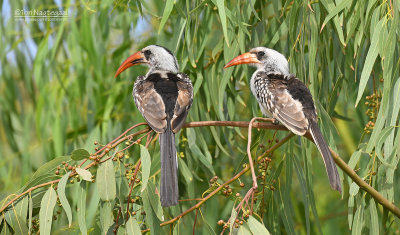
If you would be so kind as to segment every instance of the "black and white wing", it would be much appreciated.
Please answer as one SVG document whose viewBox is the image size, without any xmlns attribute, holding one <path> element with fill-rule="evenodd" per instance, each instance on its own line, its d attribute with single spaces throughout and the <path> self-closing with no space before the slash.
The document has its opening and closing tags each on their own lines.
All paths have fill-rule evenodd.
<svg viewBox="0 0 400 235">
<path fill-rule="evenodd" d="M 178 94 L 177 99 L 175 105 L 173 116 L 171 120 L 171 127 L 173 132 L 175 133 L 179 131 L 183 125 L 185 121 L 193 101 L 193 87 L 190 79 L 186 74 L 182 73 L 178 73 L 177 76 L 177 82 Z"/>
<path fill-rule="evenodd" d="M 255 85 L 257 92 L 257 99 L 262 109 L 266 110 L 276 119 L 288 128 L 289 130 L 298 135 L 303 135 L 307 132 L 309 125 L 308 119 L 303 109 L 303 105 L 300 100 L 295 99 L 288 89 L 288 81 L 293 82 L 285 79 L 284 75 L 278 74 L 267 74 L 263 72 L 257 72 L 255 79 Z M 307 96 L 307 92 L 302 95 Z M 292 78 L 297 80 L 296 78 Z"/>
<path fill-rule="evenodd" d="M 154 83 L 150 81 L 146 81 L 144 76 L 139 76 L 136 81 L 134 85 L 133 92 L 133 96 L 137 107 L 151 128 L 155 131 L 159 133 L 164 133 L 167 127 L 167 115 L 166 115 L 164 102 L 160 94 L 156 91 L 154 87 Z"/>
</svg>

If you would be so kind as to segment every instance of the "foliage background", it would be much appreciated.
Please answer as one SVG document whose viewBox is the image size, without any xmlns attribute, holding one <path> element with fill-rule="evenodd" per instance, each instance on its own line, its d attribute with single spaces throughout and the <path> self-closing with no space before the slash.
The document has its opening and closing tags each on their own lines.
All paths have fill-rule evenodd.
<svg viewBox="0 0 400 235">
<path fill-rule="evenodd" d="M 390 0 L 380 1 L 329 0 L 313 1 L 237 1 L 207 0 L 185 1 L 181 0 L 115 1 L 7 1 L 1 1 L 0 88 L 0 200 L 21 188 L 38 168 L 56 157 L 70 154 L 74 149 L 83 148 L 94 153 L 94 140 L 106 144 L 132 125 L 143 121 L 132 100 L 131 93 L 134 79 L 145 72 L 146 68 L 136 67 L 127 71 L 118 80 L 112 77 L 123 60 L 136 51 L 149 44 L 159 44 L 168 47 L 177 55 L 181 69 L 191 77 L 195 88 L 195 99 L 187 121 L 214 120 L 249 120 L 254 116 L 262 116 L 250 92 L 248 82 L 253 70 L 247 66 L 223 70 L 224 64 L 237 55 L 259 45 L 276 49 L 288 57 L 291 71 L 308 85 L 314 97 L 320 118 L 320 125 L 331 147 L 355 169 L 359 175 L 396 205 L 400 205 L 398 164 L 400 136 L 397 125 L 400 106 L 399 61 L 399 3 Z M 399 220 L 376 203 L 343 174 L 344 187 L 342 196 L 330 189 L 322 161 L 314 145 L 303 138 L 296 137 L 273 153 L 269 179 L 274 181 L 275 191 L 267 190 L 264 223 L 271 233 L 327 234 L 348 233 L 399 233 Z M 209 186 L 209 179 L 216 175 L 223 181 L 230 179 L 247 160 L 245 148 L 247 142 L 246 131 L 235 128 L 204 127 L 183 130 L 179 136 L 180 163 L 188 167 L 180 167 L 180 199 L 200 198 Z M 216 223 L 221 219 L 225 221 L 230 217 L 234 201 L 218 194 L 205 203 L 198 218 L 196 230 L 198 234 L 219 233 L 223 228 Z M 13 17 L 16 9 L 68 9 L 68 19 L 58 22 L 20 21 Z M 89 231 L 101 230 L 99 199 L 94 183 L 87 187 L 86 223 Z M 63 210 L 51 230 L 56 233 L 80 232 L 75 210 L 73 208 L 73 224 L 69 229 Z M 158 143 L 150 147 L 152 164 L 150 181 L 158 185 L 159 169 Z M 267 144 L 274 132 L 260 131 L 253 135 L 254 152 L 261 153 L 258 144 Z M 182 219 L 174 229 L 184 234 L 191 233 L 195 212 Z M 190 200 L 164 212 L 169 219 L 193 205 Z M 75 209 L 79 192 L 79 185 L 67 185 L 67 195 Z M 251 183 L 251 176 L 240 177 L 247 187 L 241 188 L 237 182 L 232 184 L 233 191 L 244 195 Z M 125 153 L 131 157 L 123 159 L 125 163 L 135 163 L 139 158 L 139 147 L 135 146 Z M 149 228 L 156 233 L 160 230 L 146 222 L 142 229 Z M 3 229 L 6 221 L 3 213 L 0 223 Z M 278 133 L 276 137 L 281 140 L 286 133 Z"/>
</svg>

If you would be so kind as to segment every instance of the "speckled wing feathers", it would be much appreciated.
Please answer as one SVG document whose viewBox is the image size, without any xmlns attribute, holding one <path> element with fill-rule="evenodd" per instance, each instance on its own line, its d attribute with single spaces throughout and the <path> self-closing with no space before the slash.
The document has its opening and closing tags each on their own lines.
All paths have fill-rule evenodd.
<svg viewBox="0 0 400 235">
<path fill-rule="evenodd" d="M 144 76 L 139 76 L 136 81 L 134 86 L 133 95 L 136 105 L 143 116 L 152 129 L 157 132 L 161 133 L 165 132 L 167 126 L 167 122 L 166 120 L 167 116 L 165 112 L 165 106 L 162 97 L 158 94 L 154 88 L 154 84 L 152 82 L 146 81 Z"/>
<path fill-rule="evenodd" d="M 256 95 L 257 99 L 264 109 L 268 110 L 270 114 L 284 125 L 293 132 L 298 135 L 304 135 L 308 129 L 309 124 L 304 112 L 302 103 L 294 99 L 287 89 L 287 81 L 283 75 L 276 75 L 272 76 L 263 72 L 258 72 L 255 77 L 254 80 L 257 94 Z"/>
<path fill-rule="evenodd" d="M 186 74 L 180 73 L 178 73 L 177 76 L 179 79 L 177 83 L 178 91 L 178 96 L 176 102 L 173 116 L 171 122 L 172 131 L 175 133 L 179 131 L 183 125 L 187 116 L 189 110 L 192 104 L 193 100 L 193 88 L 191 82 L 189 78 Z"/>
</svg>

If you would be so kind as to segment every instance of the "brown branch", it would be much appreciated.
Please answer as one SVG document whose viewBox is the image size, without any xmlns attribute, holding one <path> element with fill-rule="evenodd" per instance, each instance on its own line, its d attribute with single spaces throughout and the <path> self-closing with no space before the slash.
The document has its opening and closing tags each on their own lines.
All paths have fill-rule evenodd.
<svg viewBox="0 0 400 235">
<path fill-rule="evenodd" d="M 361 178 L 357 175 L 357 173 L 342 160 L 337 153 L 335 153 L 331 148 L 330 151 L 336 163 L 354 182 L 362 189 L 371 195 L 375 200 L 377 202 L 383 206 L 385 208 L 386 208 L 399 218 L 400 218 L 400 209 L 395 205 L 388 200 L 371 186 Z"/>
<path fill-rule="evenodd" d="M 352 169 L 331 149 L 331 153 L 337 165 L 361 188 L 368 193 L 380 204 L 385 208 L 386 208 L 399 218 L 400 218 L 400 209 L 390 202 L 377 191 L 356 174 L 356 172 Z M 160 225 L 163 226 L 170 224 L 194 210 L 198 208 L 212 196 L 222 189 L 226 185 L 237 179 L 251 168 L 248 166 L 235 176 L 220 186 L 201 201 L 191 208 L 187 210 L 173 219 L 165 222 Z M 212 126 L 226 126 L 233 127 L 248 128 L 249 122 L 241 121 L 205 121 L 201 122 L 193 122 L 184 124 L 184 128 Z M 19 198 L 36 189 L 53 184 L 58 183 L 60 179 L 52 181 L 35 186 L 18 195 L 7 203 L 0 209 L 0 213 L 4 211 L 9 206 Z M 254 128 L 266 129 L 281 130 L 288 130 L 284 126 L 267 123 L 255 123 L 251 126 Z M 292 133 L 270 148 L 274 150 L 279 147 L 295 134 Z M 120 136 L 121 137 L 134 128 L 141 125 L 146 125 L 146 123 L 139 123 L 129 129 Z M 311 137 L 308 133 L 304 136 L 312 141 Z M 105 149 L 109 145 L 105 145 L 98 153 Z M 116 138 L 112 143 L 119 139 Z M 261 159 L 262 155 L 258 158 Z M 268 150 L 265 154 L 267 154 Z"/>
<path fill-rule="evenodd" d="M 195 122 L 185 123 L 183 127 L 186 128 L 198 127 L 215 126 L 236 127 L 244 128 L 248 128 L 249 126 L 249 122 L 245 121 L 198 121 L 200 122 Z M 285 126 L 281 125 L 277 125 L 270 123 L 263 123 L 257 122 L 252 125 L 253 128 L 267 129 L 276 130 L 283 130 L 287 131 L 288 130 Z M 264 120 L 269 122 L 273 122 L 273 119 L 269 118 L 265 118 Z"/>
<path fill-rule="evenodd" d="M 32 191 L 41 187 L 47 186 L 53 184 L 57 183 L 62 179 L 58 179 L 56 180 L 55 180 L 41 184 L 35 186 L 30 188 L 22 193 L 18 195 L 13 199 L 11 200 L 0 209 L 0 213 L 2 212 L 10 205 L 18 199 L 28 193 Z"/>
</svg>

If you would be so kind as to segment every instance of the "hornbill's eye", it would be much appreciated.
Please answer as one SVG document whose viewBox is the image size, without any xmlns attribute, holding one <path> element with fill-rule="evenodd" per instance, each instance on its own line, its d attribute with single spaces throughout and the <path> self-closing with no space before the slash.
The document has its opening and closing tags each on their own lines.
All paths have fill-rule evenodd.
<svg viewBox="0 0 400 235">
<path fill-rule="evenodd" d="M 262 51 L 258 51 L 260 52 L 257 52 L 257 57 L 260 58 L 264 56 L 266 54 Z"/>
<path fill-rule="evenodd" d="M 146 50 L 143 52 L 146 58 L 147 60 L 151 54 L 152 54 L 150 50 Z"/>
</svg>

